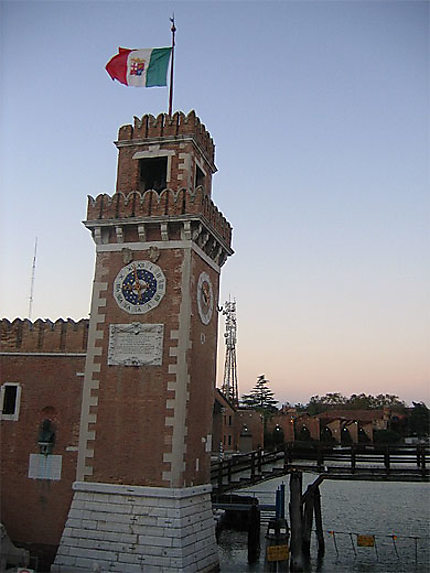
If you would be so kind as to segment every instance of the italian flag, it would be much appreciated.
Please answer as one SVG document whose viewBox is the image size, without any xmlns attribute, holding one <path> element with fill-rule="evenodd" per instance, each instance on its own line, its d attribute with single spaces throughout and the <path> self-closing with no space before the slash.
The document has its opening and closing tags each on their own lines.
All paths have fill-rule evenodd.
<svg viewBox="0 0 430 573">
<path fill-rule="evenodd" d="M 134 49 L 119 48 L 117 55 L 113 56 L 106 66 L 106 69 L 112 80 L 116 80 L 125 85 L 137 87 L 167 86 L 167 73 L 172 47 L 164 48 Z"/>
</svg>

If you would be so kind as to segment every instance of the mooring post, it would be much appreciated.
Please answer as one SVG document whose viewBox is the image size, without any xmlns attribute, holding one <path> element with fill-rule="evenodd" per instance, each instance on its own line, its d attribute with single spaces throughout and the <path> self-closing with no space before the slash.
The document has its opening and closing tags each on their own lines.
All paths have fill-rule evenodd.
<svg viewBox="0 0 430 573">
<path fill-rule="evenodd" d="M 223 483 L 223 462 L 221 459 L 218 463 L 218 473 L 217 477 L 218 487 L 219 491 L 221 491 Z"/>
<path fill-rule="evenodd" d="M 355 473 L 356 467 L 356 448 L 354 444 L 352 444 L 351 447 L 351 469 L 352 473 Z"/>
<path fill-rule="evenodd" d="M 302 534 L 302 505 L 301 501 L 302 495 L 302 471 L 292 471 L 290 475 L 290 503 L 289 508 L 290 512 L 291 534 L 291 556 L 290 567 L 291 571 L 303 571 Z"/>
<path fill-rule="evenodd" d="M 421 444 L 417 444 L 416 449 L 417 463 L 417 467 L 421 469 L 425 463 L 425 453 L 424 446 Z"/>
<path fill-rule="evenodd" d="M 316 535 L 318 543 L 318 558 L 322 558 L 325 552 L 325 545 L 324 538 L 322 521 L 321 500 L 321 496 L 319 487 L 317 486 L 314 491 L 314 507 L 315 517 Z"/>
<path fill-rule="evenodd" d="M 390 447 L 386 446 L 384 454 L 384 463 L 387 474 L 389 474 L 390 470 L 390 457 L 389 448 Z"/>
<path fill-rule="evenodd" d="M 280 506 L 280 516 L 281 518 L 285 518 L 285 485 L 283 482 L 280 486 L 281 508 Z"/>
<path fill-rule="evenodd" d="M 289 444 L 284 443 L 283 447 L 284 455 L 283 466 L 284 464 L 284 471 L 286 471 L 288 467 L 288 456 Z"/>
<path fill-rule="evenodd" d="M 284 470 L 287 470 L 290 465 L 292 464 L 293 458 L 292 449 L 292 445 L 291 443 L 287 443 L 284 447 Z"/>
<path fill-rule="evenodd" d="M 253 502 L 249 510 L 248 521 L 248 563 L 255 563 L 258 559 L 260 552 L 260 510 L 257 504 L 257 500 L 253 500 Z"/>
<path fill-rule="evenodd" d="M 324 464 L 323 446 L 320 444 L 318 444 L 317 447 L 317 466 L 320 472 L 321 471 L 322 471 Z"/>
<path fill-rule="evenodd" d="M 306 492 L 306 500 L 304 504 L 303 519 L 303 526 L 302 531 L 303 535 L 302 540 L 302 545 L 304 557 L 309 561 L 310 555 L 311 537 L 313 520 L 314 504 L 314 496 L 313 498 L 314 488 L 311 486 L 309 486 Z"/>
<path fill-rule="evenodd" d="M 280 496 L 280 489 L 278 488 L 275 493 L 275 512 L 276 518 L 279 518 L 280 516 L 280 503 L 281 505 Z"/>
</svg>

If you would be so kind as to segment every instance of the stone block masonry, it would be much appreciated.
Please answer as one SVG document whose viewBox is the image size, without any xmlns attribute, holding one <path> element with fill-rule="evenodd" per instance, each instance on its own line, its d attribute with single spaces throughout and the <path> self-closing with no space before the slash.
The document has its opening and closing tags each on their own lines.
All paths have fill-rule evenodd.
<svg viewBox="0 0 430 573">
<path fill-rule="evenodd" d="M 163 488 L 74 482 L 75 493 L 56 558 L 51 573 L 89 573 L 96 570 L 118 573 L 185 572 L 189 573 L 216 571 L 218 564 L 215 540 L 215 527 L 210 496 L 211 486 L 207 485 L 185 488 Z"/>
</svg>

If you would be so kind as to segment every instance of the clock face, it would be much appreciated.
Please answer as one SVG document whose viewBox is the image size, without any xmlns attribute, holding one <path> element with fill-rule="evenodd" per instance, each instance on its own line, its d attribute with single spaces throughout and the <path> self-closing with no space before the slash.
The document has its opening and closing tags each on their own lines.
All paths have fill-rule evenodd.
<svg viewBox="0 0 430 573">
<path fill-rule="evenodd" d="M 134 261 L 120 270 L 114 282 L 113 289 L 114 298 L 120 308 L 131 314 L 144 314 L 159 305 L 165 293 L 166 283 L 165 277 L 159 266 L 149 261 Z"/>
<path fill-rule="evenodd" d="M 198 309 L 201 321 L 206 325 L 209 324 L 213 314 L 214 304 L 214 300 L 213 289 L 211 281 L 209 276 L 206 272 L 202 272 L 199 277 L 198 281 L 197 290 L 197 299 Z"/>
</svg>

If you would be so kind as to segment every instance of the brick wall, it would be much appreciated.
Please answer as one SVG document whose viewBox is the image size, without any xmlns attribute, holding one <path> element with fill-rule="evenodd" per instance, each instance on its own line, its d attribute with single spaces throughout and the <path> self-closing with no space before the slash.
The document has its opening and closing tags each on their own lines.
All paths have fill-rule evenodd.
<svg viewBox="0 0 430 573">
<path fill-rule="evenodd" d="M 294 433 L 294 424 L 295 418 L 293 414 L 280 412 L 280 413 L 273 416 L 268 420 L 267 427 L 268 432 L 273 432 L 277 425 L 282 429 L 284 438 L 284 442 L 291 442 L 295 440 Z"/>
<path fill-rule="evenodd" d="M 1 385 L 9 382 L 21 384 L 19 416 L 17 420 L 1 419 L 1 446 L 0 450 L 1 484 L 1 518 L 13 540 L 26 545 L 33 551 L 40 551 L 39 556 L 52 556 L 59 542 L 72 495 L 72 484 L 76 475 L 76 466 L 81 398 L 85 357 L 82 347 L 89 321 L 59 321 L 52 323 L 45 321 L 30 322 L 18 320 L 11 322 L 4 320 L 0 322 L 1 337 L 0 358 Z M 49 418 L 55 430 L 56 438 L 52 454 L 61 457 L 61 479 L 56 480 L 28 478 L 30 454 L 39 454 L 38 438 L 41 422 Z"/>
<path fill-rule="evenodd" d="M 70 319 L 65 320 L 61 319 L 54 322 L 40 319 L 35 321 L 16 319 L 12 322 L 4 318 L 0 322 L 0 352 L 66 352 L 70 353 L 75 352 L 86 352 L 88 332 L 88 319 L 83 319 L 77 322 Z"/>
<path fill-rule="evenodd" d="M 252 451 L 264 446 L 264 428 L 261 414 L 257 411 L 244 409 L 240 409 L 236 412 L 235 419 L 235 425 L 236 443 L 240 444 L 240 436 L 245 426 L 247 427 L 248 431 L 252 436 Z"/>
</svg>

